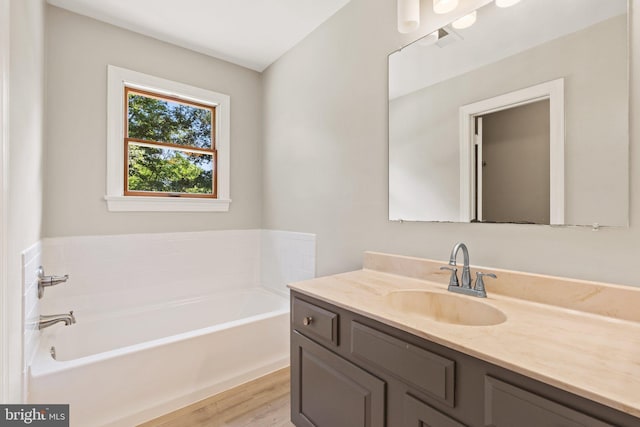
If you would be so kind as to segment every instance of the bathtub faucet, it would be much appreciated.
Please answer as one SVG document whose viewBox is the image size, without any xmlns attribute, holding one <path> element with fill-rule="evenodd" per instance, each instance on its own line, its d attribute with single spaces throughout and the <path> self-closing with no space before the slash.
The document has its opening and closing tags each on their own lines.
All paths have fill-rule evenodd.
<svg viewBox="0 0 640 427">
<path fill-rule="evenodd" d="M 36 272 L 38 277 L 38 298 L 41 299 L 44 295 L 45 286 L 46 287 L 54 286 L 59 284 L 64 283 L 69 279 L 69 275 L 60 276 L 46 275 L 42 266 L 39 266 Z"/>
<path fill-rule="evenodd" d="M 77 323 L 72 310 L 68 314 L 46 315 L 41 315 L 38 326 L 40 330 L 48 327 L 60 322 L 64 322 L 66 326 Z"/>
</svg>

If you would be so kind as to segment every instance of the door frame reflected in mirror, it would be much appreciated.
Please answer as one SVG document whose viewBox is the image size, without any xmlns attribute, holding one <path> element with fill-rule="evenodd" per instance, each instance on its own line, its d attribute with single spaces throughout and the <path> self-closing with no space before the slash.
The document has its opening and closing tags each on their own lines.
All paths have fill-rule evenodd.
<svg viewBox="0 0 640 427">
<path fill-rule="evenodd" d="M 563 225 L 565 221 L 565 188 L 564 153 L 565 147 L 564 78 L 554 80 L 461 106 L 459 110 L 460 180 L 460 222 L 470 222 L 475 219 L 476 203 L 476 167 L 474 153 L 475 138 L 474 125 L 476 117 L 548 99 L 550 106 L 550 225 Z"/>
</svg>

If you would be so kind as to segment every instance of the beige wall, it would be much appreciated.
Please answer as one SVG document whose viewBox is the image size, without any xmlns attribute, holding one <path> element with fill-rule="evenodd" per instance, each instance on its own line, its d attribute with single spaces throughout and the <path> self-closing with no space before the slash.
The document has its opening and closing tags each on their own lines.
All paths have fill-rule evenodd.
<svg viewBox="0 0 640 427">
<path fill-rule="evenodd" d="M 42 204 L 42 158 L 44 111 L 44 25 L 45 5 L 43 0 L 10 0 L 10 78 L 8 171 L 7 240 L 7 296 L 9 312 L 9 328 L 8 345 L 11 350 L 9 363 L 10 381 L 9 387 L 10 391 L 9 401 L 18 403 L 21 399 L 20 390 L 22 359 L 21 347 L 23 338 L 21 325 L 22 311 L 22 289 L 21 252 L 41 239 Z"/>
<path fill-rule="evenodd" d="M 640 155 L 636 149 L 638 138 L 638 109 L 640 105 L 640 78 L 634 71 L 640 63 L 640 33 L 633 30 L 640 21 L 640 10 L 634 11 L 632 19 L 632 52 L 630 169 L 631 173 L 630 228 L 604 229 L 594 232 L 589 228 L 491 224 L 392 223 L 387 220 L 388 162 L 387 139 L 387 55 L 407 41 L 395 32 L 395 2 L 384 0 L 352 0 L 349 4 L 265 71 L 264 79 L 264 110 L 265 138 L 263 152 L 264 185 L 263 227 L 318 233 L 318 273 L 322 275 L 359 268 L 363 250 L 376 250 L 445 260 L 455 242 L 464 241 L 470 247 L 472 264 L 640 285 L 634 266 L 640 253 L 640 206 L 638 202 L 640 173 Z M 429 20 L 428 25 L 437 26 L 438 22 Z"/>
<path fill-rule="evenodd" d="M 261 221 L 261 118 L 262 76 L 257 72 L 159 41 L 54 7 L 47 6 L 47 140 L 45 146 L 45 166 L 43 233 L 46 237 L 223 229 L 258 228 Z M 109 64 L 231 95 L 231 197 L 233 201 L 229 213 L 174 213 L 148 212 L 120 213 L 108 212 L 103 197 L 106 191 L 106 120 L 107 68 Z"/>
</svg>

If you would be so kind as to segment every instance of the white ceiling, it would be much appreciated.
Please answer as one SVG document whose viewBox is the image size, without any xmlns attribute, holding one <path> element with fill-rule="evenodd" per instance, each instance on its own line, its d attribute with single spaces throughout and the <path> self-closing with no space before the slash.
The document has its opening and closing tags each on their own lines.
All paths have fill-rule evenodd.
<svg viewBox="0 0 640 427">
<path fill-rule="evenodd" d="M 256 70 L 262 71 L 351 0 L 131 0 L 47 0 L 51 4 L 102 21 Z"/>
<path fill-rule="evenodd" d="M 476 23 L 471 28 L 454 31 L 460 36 L 458 40 L 441 48 L 436 45 L 423 46 L 420 42 L 414 43 L 389 56 L 389 97 L 393 99 L 494 62 L 560 37 L 583 29 L 612 17 L 627 13 L 627 0 L 523 0 L 511 8 L 501 9 L 491 3 L 479 9 Z"/>
</svg>

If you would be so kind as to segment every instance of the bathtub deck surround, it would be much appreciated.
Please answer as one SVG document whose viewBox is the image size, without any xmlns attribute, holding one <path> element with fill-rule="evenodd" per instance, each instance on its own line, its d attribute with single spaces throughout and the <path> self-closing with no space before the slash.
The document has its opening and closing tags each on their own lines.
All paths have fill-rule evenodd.
<svg viewBox="0 0 640 427">
<path fill-rule="evenodd" d="M 393 292 L 413 291 L 452 296 L 446 289 L 450 273 L 439 269 L 445 262 L 366 252 L 362 270 L 291 284 L 290 288 L 302 295 L 317 299 L 413 335 L 525 376 L 630 415 L 640 419 L 640 363 L 637 358 L 640 347 L 640 289 L 628 287 L 486 268 L 480 270 L 496 274 L 498 278 L 487 283 L 487 299 L 482 299 L 461 295 L 455 295 L 460 301 L 479 302 L 504 314 L 505 320 L 482 326 L 469 326 L 438 321 L 419 313 L 419 308 L 401 310 L 389 303 Z"/>
<path fill-rule="evenodd" d="M 72 406 L 71 426 L 128 426 L 149 420 L 288 366 L 289 360 L 287 282 L 315 277 L 315 235 L 266 230 L 228 230 L 206 232 L 77 237 L 46 239 L 42 242 L 42 264 L 50 271 L 65 271 L 70 277 L 68 286 L 48 288 L 46 297 L 36 303 L 40 312 L 63 312 L 72 306 L 78 323 L 71 328 L 55 325 L 41 332 L 39 345 L 30 369 L 28 402 L 56 402 L 62 386 L 66 402 Z M 248 343 L 261 351 L 247 351 Z M 51 347 L 55 348 L 56 360 L 51 357 Z M 122 387 L 121 378 L 127 378 L 126 387 Z"/>
</svg>

